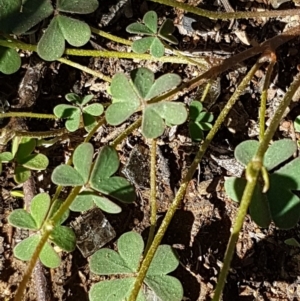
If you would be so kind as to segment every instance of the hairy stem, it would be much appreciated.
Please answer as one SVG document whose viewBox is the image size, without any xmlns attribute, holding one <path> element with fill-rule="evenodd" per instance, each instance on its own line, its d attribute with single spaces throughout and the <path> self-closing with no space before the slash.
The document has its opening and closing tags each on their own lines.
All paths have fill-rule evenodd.
<svg viewBox="0 0 300 301">
<path fill-rule="evenodd" d="M 196 7 L 174 0 L 149 0 L 149 1 L 158 3 L 162 4 L 176 8 L 179 8 L 191 13 L 212 19 L 218 19 L 222 20 L 233 19 L 247 19 L 252 18 L 250 19 L 262 18 L 264 17 L 269 18 L 289 16 L 300 14 L 300 9 L 279 10 L 277 11 L 262 11 L 258 12 L 256 11 L 250 12 L 252 11 L 240 12 L 216 12 L 210 11 Z"/>
<path fill-rule="evenodd" d="M 150 202 L 151 210 L 150 223 L 150 227 L 149 234 L 146 247 L 145 250 L 144 255 L 146 255 L 153 240 L 155 232 L 156 224 L 156 215 L 157 211 L 156 200 L 156 148 L 157 146 L 156 139 L 152 139 L 150 153 Z"/>
<path fill-rule="evenodd" d="M 42 119 L 59 119 L 53 114 L 42 114 L 38 113 L 24 112 L 8 112 L 6 113 L 0 113 L 0 118 L 17 117 L 33 118 Z"/>
<path fill-rule="evenodd" d="M 271 53 L 271 61 L 269 65 L 265 76 L 261 97 L 261 101 L 259 111 L 259 141 L 262 141 L 265 131 L 265 120 L 266 106 L 267 100 L 268 90 L 270 83 L 271 77 L 275 63 L 276 63 L 276 57 L 275 53 Z"/>
</svg>

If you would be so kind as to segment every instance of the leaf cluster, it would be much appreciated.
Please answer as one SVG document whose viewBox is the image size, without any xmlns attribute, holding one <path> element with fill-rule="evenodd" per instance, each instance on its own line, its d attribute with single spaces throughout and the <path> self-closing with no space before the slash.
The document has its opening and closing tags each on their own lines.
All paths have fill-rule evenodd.
<svg viewBox="0 0 300 301">
<path fill-rule="evenodd" d="M 192 101 L 190 105 L 189 112 L 189 124 L 188 124 L 190 136 L 191 136 L 192 140 L 196 141 L 200 141 L 204 139 L 204 131 L 208 131 L 212 128 L 213 114 L 205 111 L 201 102 L 197 101 Z"/>
<path fill-rule="evenodd" d="M 68 165 L 61 165 L 55 168 L 51 178 L 53 183 L 63 186 L 84 186 L 80 193 L 71 204 L 70 209 L 74 211 L 85 211 L 91 208 L 94 204 L 104 211 L 111 213 L 117 213 L 121 212 L 121 207 L 109 200 L 106 196 L 108 196 L 125 203 L 132 203 L 135 199 L 135 192 L 133 187 L 125 178 L 117 176 L 113 176 L 119 168 L 119 160 L 118 155 L 115 149 L 109 146 L 105 146 L 99 151 L 98 155 L 93 165 L 94 147 L 89 143 L 81 143 L 75 150 L 73 156 L 73 167 Z M 97 192 L 101 192 L 100 196 Z"/>
<path fill-rule="evenodd" d="M 79 128 L 81 120 L 82 120 L 86 131 L 88 132 L 91 131 L 96 124 L 96 120 L 95 117 L 100 116 L 104 110 L 102 105 L 98 103 L 94 103 L 89 105 L 86 104 L 91 101 L 94 95 L 87 95 L 82 97 L 74 93 L 69 93 L 65 95 L 66 100 L 75 105 L 62 104 L 55 106 L 54 110 L 54 114 L 59 118 L 65 118 L 67 119 L 65 123 L 66 128 L 71 132 L 75 131 Z"/>
<path fill-rule="evenodd" d="M 121 279 L 105 280 L 93 285 L 89 293 L 89 297 L 91 301 L 102 300 L 120 301 L 128 298 L 133 287 L 135 279 L 135 275 L 138 271 L 144 247 L 144 243 L 142 237 L 137 233 L 133 232 L 129 232 L 122 235 L 117 241 L 118 252 L 105 248 L 98 251 L 91 257 L 89 265 L 92 272 L 101 275 L 122 275 Z M 170 245 L 160 245 L 157 250 L 148 270 L 144 280 L 144 284 L 151 289 L 160 300 L 167 301 L 178 301 L 182 300 L 183 294 L 182 286 L 179 280 L 174 277 L 167 274 L 173 271 L 177 268 L 179 261 Z M 142 301 L 146 300 L 145 294 L 140 291 L 137 300 Z"/>
<path fill-rule="evenodd" d="M 163 101 L 157 103 L 149 104 L 148 101 L 161 94 L 177 86 L 181 83 L 181 78 L 175 74 L 165 74 L 155 80 L 153 72 L 146 68 L 140 68 L 133 70 L 130 74 L 130 79 L 123 73 L 116 74 L 113 78 L 110 88 L 110 92 L 112 96 L 112 103 L 107 109 L 105 113 L 108 124 L 113 125 L 119 125 L 129 118 L 134 112 L 141 108 L 143 112 L 142 123 L 142 134 L 147 138 L 156 138 L 163 134 L 166 125 L 172 126 L 181 124 L 185 122 L 187 118 L 187 112 L 184 104 Z"/>
<path fill-rule="evenodd" d="M 178 44 L 178 40 L 171 34 L 174 32 L 175 28 L 173 23 L 171 19 L 166 19 L 158 30 L 158 19 L 157 15 L 155 11 L 149 11 L 144 15 L 143 20 L 144 24 L 138 23 L 133 23 L 126 27 L 126 31 L 130 33 L 137 34 L 145 35 L 149 36 L 140 39 L 133 42 L 132 46 L 132 50 L 137 53 L 144 53 L 148 50 L 150 50 L 151 55 L 158 58 L 164 55 L 165 49 L 164 45 L 160 39 L 166 40 L 168 42 L 172 44 Z"/>
<path fill-rule="evenodd" d="M 294 192 L 300 189 L 300 180 L 299 176 L 300 164 L 300 158 L 296 158 L 269 175 L 269 179 L 270 187 L 266 193 L 262 193 L 262 184 L 258 182 L 255 188 L 249 209 L 252 218 L 260 227 L 268 227 L 272 220 L 278 228 L 289 229 L 296 225 L 300 217 L 300 199 Z M 265 154 L 263 164 L 267 171 L 271 171 L 291 157 L 297 148 L 296 143 L 288 139 L 282 139 L 273 143 L 268 149 Z M 245 166 L 250 162 L 256 153 L 259 145 L 259 141 L 249 140 L 243 142 L 236 147 L 235 152 L 235 157 L 239 162 Z M 230 177 L 225 180 L 225 190 L 229 197 L 236 202 L 240 202 L 246 183 L 246 179 L 233 177 Z"/>
<path fill-rule="evenodd" d="M 43 154 L 37 153 L 32 153 L 36 146 L 36 139 L 28 138 L 24 138 L 26 137 L 20 138 L 16 137 L 13 141 L 12 146 L 12 152 L 6 152 L 0 153 L 0 173 L 2 170 L 2 163 L 14 162 L 14 180 L 19 184 L 24 183 L 31 175 L 31 170 L 44 170 L 48 167 L 49 162 L 48 158 Z"/>
<path fill-rule="evenodd" d="M 31 200 L 30 213 L 23 209 L 16 209 L 10 214 L 8 220 L 10 224 L 18 228 L 33 230 L 35 233 L 17 244 L 13 251 L 15 256 L 20 259 L 26 261 L 30 260 L 42 236 L 44 223 L 47 218 L 51 218 L 59 208 L 62 202 L 58 200 L 51 207 L 51 201 L 50 196 L 46 193 L 40 193 Z M 42 263 L 46 266 L 51 268 L 55 268 L 59 266 L 61 261 L 59 256 L 51 245 L 51 242 L 69 253 L 75 249 L 76 239 L 74 232 L 71 228 L 61 225 L 68 217 L 68 211 L 62 217 L 60 221 L 55 225 L 50 237 L 44 246 L 39 257 Z"/>
<path fill-rule="evenodd" d="M 54 13 L 54 17 L 51 20 L 49 25 L 42 35 L 37 46 L 37 51 L 40 57 L 47 61 L 55 60 L 61 57 L 65 50 L 65 40 L 71 45 L 77 47 L 83 46 L 89 41 L 91 33 L 90 27 L 86 23 L 64 15 L 61 13 L 84 14 L 88 14 L 94 12 L 98 6 L 98 0 L 92 0 L 87 1 L 81 0 L 55 0 L 55 9 L 49 0 L 32 0 L 28 1 L 10 0 L 0 0 L 0 5 L 1 9 L 0 14 L 0 31 L 9 34 L 25 34 L 36 25 Z M 19 69 L 21 62 L 20 58 L 16 50 L 0 47 L 0 71 L 6 74 L 13 73 Z"/>
</svg>

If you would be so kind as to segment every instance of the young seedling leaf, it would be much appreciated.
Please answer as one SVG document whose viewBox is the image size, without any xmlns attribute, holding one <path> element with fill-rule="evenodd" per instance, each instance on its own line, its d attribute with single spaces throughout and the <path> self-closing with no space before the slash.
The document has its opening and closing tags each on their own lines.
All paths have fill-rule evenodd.
<svg viewBox="0 0 300 301">
<path fill-rule="evenodd" d="M 116 204 L 105 197 L 96 195 L 94 193 L 93 198 L 94 203 L 95 201 L 96 206 L 100 208 L 103 211 L 112 214 L 117 214 L 121 212 L 122 211 L 121 207 Z"/>
<path fill-rule="evenodd" d="M 144 53 L 148 50 L 149 50 L 152 44 L 156 38 L 151 36 L 152 37 L 147 37 L 139 39 L 134 41 L 131 47 L 132 47 L 132 50 L 136 53 Z M 164 49 L 163 52 L 164 54 Z"/>
<path fill-rule="evenodd" d="M 129 33 L 137 34 L 152 35 L 153 33 L 146 25 L 139 23 L 132 23 L 126 27 L 126 31 Z"/>
<path fill-rule="evenodd" d="M 13 251 L 15 257 L 21 260 L 25 261 L 29 261 L 31 258 L 40 240 L 40 236 L 39 234 L 35 234 L 23 240 L 18 244 L 15 247 Z"/>
<path fill-rule="evenodd" d="M 136 272 L 129 267 L 128 267 L 126 263 L 122 257 L 116 252 L 112 250 L 106 248 L 102 249 L 101 249 L 92 255 L 90 261 L 89 266 L 90 264 L 90 270 L 94 273 L 101 275 L 110 275 L 125 274 L 129 274 L 134 272 Z"/>
<path fill-rule="evenodd" d="M 94 98 L 94 95 L 84 95 L 84 96 L 79 98 L 79 104 L 80 106 L 84 106 L 90 101 Z M 100 104 L 96 104 L 99 105 L 103 108 L 104 107 Z"/>
<path fill-rule="evenodd" d="M 4 47 L 0 47 L 0 59 L 1 57 L 0 64 L 0 72 L 1 72 L 8 75 L 9 74 L 15 73 L 20 67 L 21 65 L 21 60 L 19 55 L 17 51 L 14 49 Z"/>
<path fill-rule="evenodd" d="M 259 142 L 255 140 L 248 140 L 239 144 L 236 148 L 234 152 L 234 155 L 237 160 L 242 164 L 245 166 L 247 166 L 254 156 L 255 155 L 259 145 Z"/>
<path fill-rule="evenodd" d="M 300 115 L 298 116 L 297 116 L 294 122 L 294 127 L 296 132 L 300 132 Z"/>
<path fill-rule="evenodd" d="M 128 267 L 133 271 L 137 271 L 140 263 L 142 253 L 144 249 L 144 243 L 142 238 L 140 234 L 131 231 L 131 232 L 124 233 L 118 240 L 117 244 L 118 248 L 118 252 L 122 258 L 125 262 L 127 267 Z"/>
<path fill-rule="evenodd" d="M 85 14 L 89 14 L 93 12 L 97 9 L 99 4 L 97 0 L 82 1 L 74 0 L 57 0 L 57 9 L 60 11 L 70 13 Z"/>
<path fill-rule="evenodd" d="M 31 155 L 30 155 L 19 162 L 20 163 L 25 167 L 32 170 L 45 170 L 47 167 L 49 163 L 49 161 L 47 157 L 45 155 L 41 154 L 33 154 Z"/>
<path fill-rule="evenodd" d="M 159 58 L 163 56 L 165 51 L 165 48 L 162 42 L 156 37 L 155 36 L 150 46 L 150 54 L 154 57 Z"/>
<path fill-rule="evenodd" d="M 82 101 L 82 96 L 81 98 L 78 94 L 74 93 L 68 93 L 65 95 L 65 99 L 70 102 L 78 105 L 83 104 L 81 103 Z"/>
<path fill-rule="evenodd" d="M 60 264 L 61 260 L 59 256 L 48 242 L 46 242 L 41 252 L 39 257 L 41 261 L 46 267 L 53 268 L 57 268 Z"/>
<path fill-rule="evenodd" d="M 196 121 L 196 118 L 199 116 L 203 109 L 203 106 L 201 102 L 197 101 L 192 101 L 189 108 L 189 116 L 191 120 Z"/>
<path fill-rule="evenodd" d="M 85 184 L 84 180 L 77 170 L 76 171 L 73 167 L 66 165 L 60 165 L 55 168 L 52 174 L 51 179 L 52 182 L 57 185 L 66 186 L 81 186 Z"/>
<path fill-rule="evenodd" d="M 162 135 L 164 131 L 165 127 L 165 124 L 163 120 L 155 110 L 153 110 L 151 105 L 148 105 L 145 109 L 143 115 L 141 128 L 144 136 L 149 139 L 154 139 Z"/>
<path fill-rule="evenodd" d="M 53 61 L 59 58 L 63 55 L 65 48 L 65 40 L 60 28 L 59 23 L 59 22 L 56 15 L 51 21 L 48 27 L 44 33 L 37 46 L 37 52 L 41 58 L 47 61 Z"/>
<path fill-rule="evenodd" d="M 270 175 L 270 188 L 267 193 L 272 218 L 276 226 L 282 229 L 289 229 L 295 226 L 295 224 L 299 221 L 300 213 L 300 201 L 299 197 L 292 192 L 295 191 L 300 190 L 300 179 L 299 175 L 300 165 L 300 158 L 296 158 L 281 168 L 277 171 Z"/>
<path fill-rule="evenodd" d="M 271 170 L 288 159 L 296 152 L 297 148 L 297 143 L 289 139 L 282 139 L 277 141 L 276 141 L 271 145 L 270 146 L 266 152 L 264 158 L 264 166 L 265 166 L 267 170 Z"/>
<path fill-rule="evenodd" d="M 76 237 L 72 229 L 68 227 L 64 226 L 56 226 L 52 232 L 50 238 L 57 246 L 64 250 L 68 252 L 73 252 L 76 246 Z"/>
<path fill-rule="evenodd" d="M 31 200 L 30 211 L 33 218 L 34 219 L 38 229 L 40 229 L 47 215 L 50 208 L 51 200 L 49 194 L 45 193 L 41 193 L 37 195 Z"/>
<path fill-rule="evenodd" d="M 154 74 L 152 71 L 147 68 L 141 67 L 143 68 L 138 68 L 132 71 L 130 74 L 131 79 L 134 85 L 138 91 L 140 96 L 143 98 L 145 98 L 154 82 Z"/>
<path fill-rule="evenodd" d="M 8 218 L 8 222 L 13 226 L 19 228 L 34 230 L 36 230 L 39 228 L 36 222 L 30 213 L 23 209 L 14 209 L 16 210 L 12 211 Z"/>
<path fill-rule="evenodd" d="M 16 183 L 20 184 L 25 182 L 30 178 L 31 174 L 30 170 L 29 170 L 22 166 L 17 166 L 15 169 L 14 179 Z"/>
<path fill-rule="evenodd" d="M 299 248 L 300 247 L 300 243 L 294 238 L 291 238 L 287 239 L 283 242 L 286 244 L 290 246 L 297 247 Z"/>
<path fill-rule="evenodd" d="M 145 98 L 147 100 L 149 100 L 166 92 L 174 88 L 180 84 L 181 83 L 181 79 L 179 75 L 175 74 L 164 74 L 155 81 Z"/>
<path fill-rule="evenodd" d="M 117 176 L 106 179 L 105 179 L 98 184 L 93 186 L 91 182 L 91 187 L 100 192 L 104 194 L 114 198 L 124 203 L 131 203 L 135 201 L 136 196 L 135 191 L 133 187 L 125 178 L 121 177 L 115 177 Z"/>
<path fill-rule="evenodd" d="M 17 162 L 22 162 L 23 159 L 30 155 L 35 148 L 36 146 L 36 140 L 31 138 L 22 138 L 21 142 L 19 144 L 18 149 L 15 155 Z"/>
<path fill-rule="evenodd" d="M 115 301 L 126 300 L 129 296 L 132 290 L 136 278 L 130 277 L 132 278 L 116 279 L 106 281 L 102 281 L 92 286 L 89 292 L 89 301 Z M 146 300 L 141 291 L 140 291 L 137 298 L 137 301 L 146 301 Z"/>
<path fill-rule="evenodd" d="M 66 127 L 70 132 L 74 132 L 75 131 L 79 128 L 80 122 L 80 113 L 81 115 L 80 109 L 76 107 L 71 105 L 61 104 L 62 105 L 57 105 L 54 109 L 54 114 L 59 118 L 67 118 L 66 122 L 65 123 Z"/>
<path fill-rule="evenodd" d="M 107 179 L 110 177 L 118 170 L 119 166 L 119 159 L 118 154 L 114 148 L 109 146 L 104 146 L 100 151 L 97 157 L 92 171 L 90 180 L 91 186 L 91 187 L 95 187 L 99 185 L 99 183 L 105 179 Z"/>
<path fill-rule="evenodd" d="M 157 250 L 153 259 L 147 272 L 147 277 L 150 276 L 158 276 L 163 274 L 167 274 L 173 271 L 178 267 L 179 263 L 178 257 L 177 256 L 170 245 L 160 245 Z"/>
<path fill-rule="evenodd" d="M 85 183 L 87 183 L 90 175 L 90 171 L 92 163 L 94 153 L 94 149 L 91 143 L 81 143 L 75 150 L 73 156 L 73 164 L 75 169 L 80 175 Z"/>
<path fill-rule="evenodd" d="M 166 19 L 159 29 L 158 36 L 164 39 L 170 43 L 177 45 L 178 43 L 178 42 L 177 38 L 172 35 L 175 29 L 175 27 L 172 20 L 168 19 Z"/>
<path fill-rule="evenodd" d="M 84 112 L 82 114 L 83 119 L 84 127 L 87 132 L 89 132 L 95 127 L 97 123 L 94 116 L 91 115 Z"/>
<path fill-rule="evenodd" d="M 0 153 L 0 161 L 4 163 L 11 162 L 9 161 L 13 160 L 13 154 L 10 152 L 2 152 L 4 153 Z"/>
<path fill-rule="evenodd" d="M 161 275 L 163 276 L 150 276 L 145 278 L 145 283 L 153 290 L 156 295 L 160 300 L 169 301 L 181 301 L 183 298 L 183 289 L 181 284 L 179 280 L 174 277 L 166 275 Z"/>
<path fill-rule="evenodd" d="M 59 27 L 63 36 L 69 44 L 76 47 L 80 47 L 84 45 L 89 41 L 91 34 L 91 30 L 89 26 L 85 23 L 79 20 L 78 20 L 68 17 L 61 15 L 59 15 L 55 18 L 57 18 L 57 22 L 59 23 Z"/>
<path fill-rule="evenodd" d="M 84 112 L 90 115 L 95 116 L 99 116 L 103 113 L 104 109 L 102 105 L 98 103 L 93 103 L 95 104 L 92 104 L 83 108 L 83 112 Z"/>
<path fill-rule="evenodd" d="M 70 207 L 70 210 L 77 212 L 81 212 L 86 211 L 93 207 L 94 201 L 93 197 L 94 193 L 93 191 L 84 191 L 79 194 L 76 197 L 72 203 Z"/>
<path fill-rule="evenodd" d="M 143 21 L 148 28 L 150 29 L 153 34 L 156 34 L 157 30 L 157 15 L 155 11 L 150 11 L 146 13 L 143 18 Z"/>
<path fill-rule="evenodd" d="M 200 141 L 204 139 L 204 136 L 203 131 L 199 124 L 194 122 L 189 122 L 189 132 L 192 139 L 192 140 L 196 141 Z"/>
</svg>

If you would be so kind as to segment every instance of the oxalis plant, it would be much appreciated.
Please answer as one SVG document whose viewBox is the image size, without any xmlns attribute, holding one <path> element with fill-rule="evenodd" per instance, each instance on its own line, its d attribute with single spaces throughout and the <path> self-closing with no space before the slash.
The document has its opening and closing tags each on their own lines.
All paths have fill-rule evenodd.
<svg viewBox="0 0 300 301">
<path fill-rule="evenodd" d="M 187 118 L 187 112 L 184 103 L 167 102 L 149 103 L 150 100 L 163 93 L 177 86 L 181 83 L 181 78 L 176 74 L 165 74 L 155 80 L 153 72 L 146 68 L 140 68 L 133 70 L 130 74 L 130 80 L 125 74 L 121 73 L 115 75 L 112 80 L 110 88 L 110 92 L 112 97 L 112 103 L 107 109 L 105 114 L 108 124 L 113 125 L 118 125 L 122 123 L 140 108 L 142 111 L 142 127 L 141 125 L 142 134 L 147 138 L 156 138 L 162 135 L 166 125 L 170 126 L 179 125 L 185 122 Z"/>
<path fill-rule="evenodd" d="M 253 220 L 261 227 L 268 227 L 272 220 L 279 229 L 288 229 L 294 227 L 299 220 L 300 214 L 300 198 L 292 192 L 300 189 L 300 179 L 299 175 L 300 165 L 300 158 L 295 159 L 276 170 L 274 169 L 291 157 L 297 151 L 297 145 L 293 140 L 283 139 L 272 143 L 265 154 L 263 161 L 263 166 L 262 181 L 257 182 L 249 208 L 250 214 Z M 236 147 L 235 152 L 235 158 L 246 167 L 254 156 L 259 146 L 259 142 L 254 140 L 249 140 L 243 142 Z M 240 202 L 247 180 L 242 178 L 230 177 L 225 179 L 225 190 L 229 197 L 236 202 Z M 263 185 L 268 185 L 263 190 Z M 274 172 L 269 174 L 273 170 Z"/>
<path fill-rule="evenodd" d="M 89 264 L 90 269 L 93 273 L 104 276 L 118 276 L 118 279 L 105 280 L 93 285 L 89 292 L 89 298 L 91 301 L 104 300 L 121 301 L 119 300 L 128 300 L 140 265 L 144 247 L 144 243 L 140 234 L 133 232 L 127 232 L 119 238 L 117 244 L 118 252 L 105 248 L 101 249 L 91 256 Z M 149 300 L 149 294 L 152 301 L 157 298 L 166 301 L 181 301 L 183 296 L 183 289 L 179 280 L 174 277 L 167 274 L 175 270 L 179 264 L 179 261 L 171 246 L 167 245 L 160 245 L 150 265 L 144 280 L 144 288 L 138 293 L 137 301 Z M 147 287 L 153 291 L 154 295 L 147 292 Z"/>
<path fill-rule="evenodd" d="M 82 190 L 77 196 L 69 208 L 74 211 L 85 211 L 93 207 L 94 204 L 104 211 L 111 213 L 117 213 L 121 212 L 121 207 L 109 200 L 106 196 L 108 196 L 125 203 L 132 203 L 135 199 L 135 191 L 133 187 L 125 178 L 113 175 L 119 169 L 119 160 L 117 152 L 111 146 L 104 146 L 100 151 L 93 165 L 94 150 L 92 144 L 88 143 L 82 143 L 75 149 L 72 160 L 74 167 L 67 165 L 61 165 L 55 168 L 52 174 L 51 180 L 55 184 L 63 186 L 82 186 Z M 100 196 L 97 192 L 101 192 Z"/>
<path fill-rule="evenodd" d="M 45 170 L 49 163 L 48 158 L 44 154 L 36 153 L 32 153 L 35 149 L 36 145 L 36 139 L 28 138 L 24 138 L 17 137 L 13 139 L 12 148 L 11 152 L 6 152 L 0 153 L 0 172 L 2 172 L 2 163 L 12 163 L 14 168 L 14 180 L 19 184 L 24 183 L 31 175 L 31 170 Z"/>
<path fill-rule="evenodd" d="M 32 234 L 14 247 L 14 256 L 21 260 L 28 261 L 32 258 L 33 254 L 41 239 L 44 230 L 43 227 L 47 225 L 43 224 L 47 219 L 51 218 L 61 205 L 63 201 L 62 200 L 58 200 L 51 205 L 51 201 L 50 196 L 46 193 L 40 193 L 31 200 L 30 213 L 23 209 L 16 209 L 9 215 L 8 222 L 13 226 L 18 228 L 31 230 Z M 57 253 L 52 246 L 53 243 L 62 250 L 69 252 L 73 251 L 75 249 L 76 239 L 74 232 L 71 228 L 61 225 L 68 217 L 68 210 L 63 215 L 55 225 L 48 240 L 43 247 L 39 255 L 39 258 L 46 267 L 55 268 L 59 266 L 61 262 L 60 256 Z"/>
<path fill-rule="evenodd" d="M 94 103 L 89 105 L 86 105 L 93 99 L 93 95 L 80 96 L 74 93 L 69 93 L 65 95 L 66 100 L 71 103 L 74 103 L 74 105 L 62 104 L 57 105 L 54 109 L 54 114 L 59 118 L 63 118 L 67 119 L 65 123 L 66 128 L 71 132 L 75 131 L 80 127 L 81 120 L 87 132 L 91 131 L 97 123 L 95 117 L 100 116 L 104 110 L 102 105 L 98 103 Z"/>
<path fill-rule="evenodd" d="M 148 50 L 150 50 L 150 54 L 158 58 L 164 56 L 165 48 L 163 42 L 160 40 L 162 39 L 172 44 L 178 44 L 177 38 L 172 35 L 175 29 L 174 25 L 172 20 L 166 19 L 158 30 L 158 19 L 157 15 L 155 11 L 149 11 L 144 15 L 143 20 L 144 24 L 140 23 L 133 23 L 126 27 L 126 32 L 144 35 L 148 36 L 134 41 L 132 45 L 132 50 L 137 53 L 144 53 Z"/>
</svg>

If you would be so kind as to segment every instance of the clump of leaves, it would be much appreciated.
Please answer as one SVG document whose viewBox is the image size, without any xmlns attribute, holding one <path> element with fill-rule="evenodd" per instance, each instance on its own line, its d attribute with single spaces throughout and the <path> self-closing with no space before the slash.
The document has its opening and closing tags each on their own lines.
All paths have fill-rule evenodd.
<svg viewBox="0 0 300 301">
<path fill-rule="evenodd" d="M 66 1 L 60 0 L 56 0 L 56 14 L 45 31 L 38 43 L 37 47 L 37 51 L 40 57 L 47 61 L 55 60 L 59 58 L 63 55 L 65 48 L 65 40 L 71 45 L 77 47 L 81 47 L 89 41 L 91 34 L 90 27 L 86 23 L 60 14 L 62 12 L 80 14 L 89 14 L 96 10 L 98 6 L 98 0 L 92 0 L 87 1 L 81 0 L 70 0 Z"/>
<path fill-rule="evenodd" d="M 31 230 L 35 233 L 17 244 L 13 251 L 15 256 L 19 259 L 26 261 L 30 260 L 41 238 L 43 231 L 43 227 L 47 218 L 51 218 L 58 209 L 62 203 L 62 201 L 56 201 L 51 207 L 51 201 L 50 196 L 46 193 L 40 193 L 31 200 L 30 213 L 23 209 L 16 209 L 9 215 L 8 220 L 11 225 L 18 228 L 27 229 Z M 69 212 L 66 212 L 55 226 L 48 241 L 47 241 L 42 250 L 39 257 L 42 263 L 49 268 L 55 268 L 59 266 L 61 261 L 59 256 L 50 244 L 53 243 L 63 250 L 70 252 L 74 250 L 76 245 L 76 238 L 72 229 L 61 225 L 68 217 Z"/>
<path fill-rule="evenodd" d="M 50 61 L 58 59 L 63 55 L 65 48 L 65 40 L 71 45 L 77 47 L 83 46 L 89 41 L 91 33 L 89 26 L 84 22 L 62 15 L 62 13 L 88 14 L 94 12 L 98 6 L 98 0 L 92 0 L 88 1 L 80 0 L 70 0 L 66 1 L 60 0 L 55 0 L 55 15 L 52 19 L 47 29 L 46 29 L 38 43 L 37 50 L 39 56 L 45 60 Z M 49 0 L 33 0 L 29 1 L 9 0 L 1 0 L 0 21 L 0 31 L 10 34 L 23 34 L 43 20 L 49 17 L 54 12 L 54 8 Z M 0 71 L 8 74 L 16 71 L 20 65 L 20 58 L 17 59 L 17 52 L 11 49 L 1 48 L 0 53 L 1 58 Z"/>
<path fill-rule="evenodd" d="M 2 163 L 14 162 L 14 179 L 18 184 L 23 183 L 31 176 L 31 170 L 45 170 L 49 164 L 49 160 L 45 155 L 41 154 L 32 153 L 36 146 L 36 139 L 28 138 L 21 138 L 16 137 L 13 141 L 12 146 L 12 152 L 6 152 L 0 153 L 0 173 L 2 170 Z"/>
<path fill-rule="evenodd" d="M 266 193 L 262 192 L 261 183 L 257 183 L 249 209 L 252 218 L 260 227 L 268 227 L 272 219 L 276 226 L 282 229 L 288 229 L 293 227 L 298 222 L 300 215 L 300 198 L 292 192 L 300 190 L 300 179 L 299 175 L 300 165 L 300 158 L 296 158 L 271 174 L 269 176 L 270 187 Z M 296 143 L 291 140 L 283 139 L 275 142 L 270 146 L 265 154 L 263 164 L 266 170 L 270 171 L 291 157 L 297 148 Z M 243 142 L 236 147 L 235 152 L 235 157 L 239 162 L 245 166 L 249 163 L 256 153 L 259 145 L 258 141 L 251 140 Z M 233 177 L 230 177 L 225 180 L 225 188 L 226 192 L 231 199 L 235 201 L 240 202 L 246 183 L 246 179 Z"/>
<path fill-rule="evenodd" d="M 132 50 L 137 53 L 144 53 L 150 49 L 151 55 L 158 58 L 164 55 L 165 50 L 164 45 L 161 41 L 160 38 L 167 41 L 172 44 L 178 44 L 178 40 L 172 34 L 175 29 L 172 20 L 166 19 L 158 30 L 158 24 L 157 15 L 155 11 L 149 11 L 144 15 L 143 20 L 144 24 L 138 23 L 133 23 L 126 27 L 126 31 L 130 33 L 137 34 L 147 35 L 150 37 L 145 37 L 141 39 L 134 41 L 132 45 Z"/>
<path fill-rule="evenodd" d="M 190 105 L 189 112 L 189 132 L 192 139 L 192 140 L 196 141 L 200 141 L 204 139 L 204 131 L 208 131 L 212 128 L 213 114 L 205 111 L 201 102 L 197 101 L 192 101 Z"/>
<path fill-rule="evenodd" d="M 92 164 L 94 152 L 92 144 L 88 143 L 81 143 L 75 150 L 73 156 L 73 163 L 74 167 L 67 165 L 61 165 L 55 168 L 52 174 L 52 182 L 58 185 L 67 186 L 84 186 L 83 189 L 70 206 L 70 209 L 74 211 L 85 211 L 91 208 L 94 204 L 104 211 L 111 213 L 117 213 L 121 212 L 121 207 L 109 200 L 106 196 L 108 196 L 125 203 L 132 203 L 135 199 L 135 192 L 133 187 L 125 178 L 117 176 L 113 176 L 119 168 L 119 160 L 118 155 L 115 149 L 109 146 L 104 146 L 100 151 L 96 159 L 94 164 Z M 96 191 L 101 192 L 100 196 Z"/>
<path fill-rule="evenodd" d="M 143 112 L 142 123 L 142 133 L 147 138 L 156 138 L 163 134 L 166 125 L 172 126 L 181 124 L 185 122 L 187 118 L 187 112 L 184 104 L 164 101 L 151 104 L 148 103 L 149 100 L 175 87 L 181 83 L 181 78 L 175 74 L 164 74 L 156 80 L 154 78 L 154 73 L 150 70 L 146 68 L 140 68 L 133 70 L 130 74 L 130 81 L 124 73 L 117 74 L 113 77 L 110 88 L 110 92 L 112 96 L 112 104 L 106 109 L 106 120 L 111 125 L 119 125 L 129 118 L 134 112 L 141 108 Z"/>
<path fill-rule="evenodd" d="M 127 232 L 120 237 L 117 242 L 118 252 L 105 248 L 98 251 L 91 257 L 89 265 L 92 272 L 101 275 L 122 275 L 121 279 L 105 280 L 93 285 L 89 293 L 89 297 L 91 301 L 102 300 L 104 295 L 106 300 L 120 301 L 128 298 L 133 287 L 135 279 L 135 275 L 138 271 L 144 247 L 144 243 L 142 238 L 138 233 L 132 232 Z M 171 246 L 167 245 L 160 245 L 157 250 L 144 280 L 144 285 L 151 289 L 158 298 L 163 301 L 180 301 L 183 297 L 183 290 L 180 281 L 176 278 L 167 274 L 173 271 L 178 267 L 179 261 Z M 146 296 L 140 290 L 137 300 L 146 300 Z"/>
<path fill-rule="evenodd" d="M 104 110 L 102 105 L 98 103 L 94 103 L 89 105 L 86 104 L 93 99 L 93 95 L 87 95 L 82 97 L 74 93 L 69 93 L 65 95 L 66 100 L 75 104 L 73 105 L 63 104 L 57 105 L 54 109 L 54 114 L 59 118 L 67 118 L 67 121 L 65 123 L 66 128 L 71 132 L 75 131 L 79 128 L 81 120 L 82 120 L 85 128 L 88 133 L 96 124 L 96 120 L 95 117 L 101 115 Z"/>
</svg>

